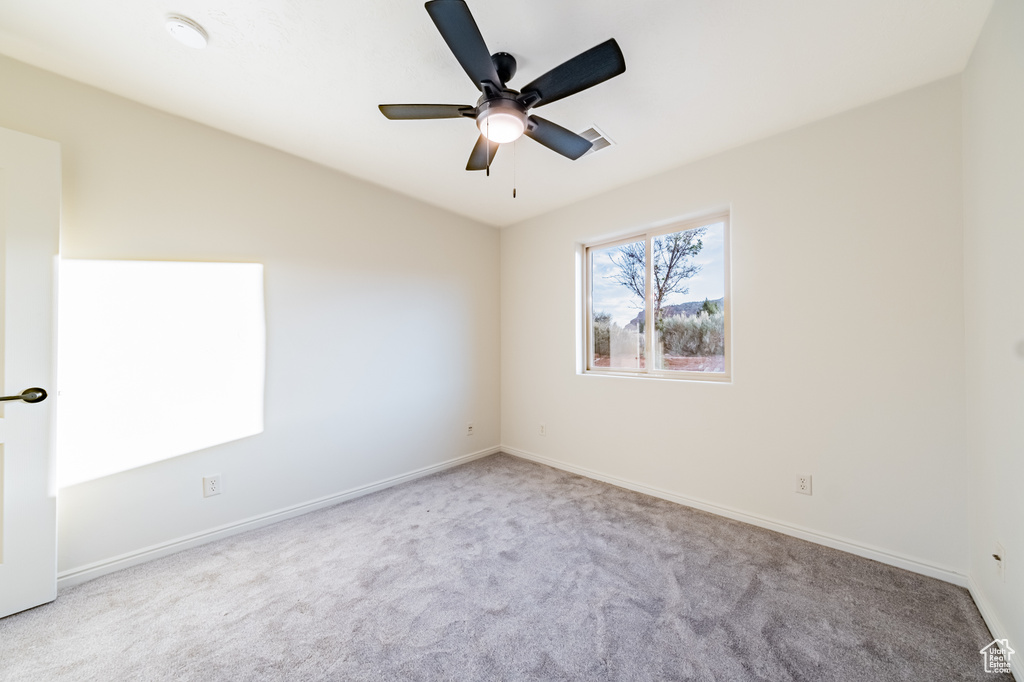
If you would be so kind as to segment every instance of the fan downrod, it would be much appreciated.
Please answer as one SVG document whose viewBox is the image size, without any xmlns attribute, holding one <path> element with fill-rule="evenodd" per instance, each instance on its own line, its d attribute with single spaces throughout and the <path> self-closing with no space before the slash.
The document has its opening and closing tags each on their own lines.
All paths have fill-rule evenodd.
<svg viewBox="0 0 1024 682">
<path fill-rule="evenodd" d="M 513 78 L 517 69 L 517 62 L 513 55 L 506 52 L 498 52 L 490 56 L 491 60 L 503 85 Z"/>
</svg>

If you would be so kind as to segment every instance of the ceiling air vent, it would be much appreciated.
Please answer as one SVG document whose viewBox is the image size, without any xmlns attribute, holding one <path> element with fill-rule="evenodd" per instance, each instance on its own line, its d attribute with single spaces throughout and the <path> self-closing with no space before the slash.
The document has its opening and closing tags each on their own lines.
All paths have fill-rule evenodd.
<svg viewBox="0 0 1024 682">
<path fill-rule="evenodd" d="M 581 136 L 592 142 L 592 146 L 590 150 L 586 152 L 583 156 L 589 156 L 594 154 L 615 144 L 610 138 L 609 138 L 597 127 L 594 126 L 580 133 Z"/>
</svg>

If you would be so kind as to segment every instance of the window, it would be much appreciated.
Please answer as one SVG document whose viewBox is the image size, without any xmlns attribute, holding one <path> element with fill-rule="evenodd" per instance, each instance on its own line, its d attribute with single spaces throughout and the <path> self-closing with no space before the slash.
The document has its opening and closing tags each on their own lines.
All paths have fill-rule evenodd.
<svg viewBox="0 0 1024 682">
<path fill-rule="evenodd" d="M 697 220 L 678 223 L 614 241 L 586 246 L 584 267 L 586 368 L 587 372 L 726 381 L 729 377 L 728 214 L 721 214 Z"/>
</svg>

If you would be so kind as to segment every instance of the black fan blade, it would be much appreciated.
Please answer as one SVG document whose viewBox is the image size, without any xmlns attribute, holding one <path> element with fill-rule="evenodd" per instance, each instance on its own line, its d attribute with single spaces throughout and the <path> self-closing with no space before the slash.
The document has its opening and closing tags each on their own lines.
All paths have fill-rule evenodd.
<svg viewBox="0 0 1024 682">
<path fill-rule="evenodd" d="M 545 119 L 535 116 L 528 117 L 529 124 L 525 134 L 536 141 L 554 151 L 574 161 L 591 149 L 593 143 L 583 137 Z"/>
<path fill-rule="evenodd" d="M 502 85 L 481 33 L 469 9 L 464 0 L 431 0 L 424 5 L 432 20 L 452 52 L 478 89 L 483 90 L 481 83 L 488 80 L 498 87 Z"/>
<path fill-rule="evenodd" d="M 472 151 L 467 165 L 466 170 L 470 171 L 475 170 L 485 170 L 492 162 L 500 144 L 488 140 L 485 136 L 480 135 Z"/>
<path fill-rule="evenodd" d="M 613 38 L 584 52 L 556 67 L 533 81 L 522 88 L 519 100 L 527 106 L 542 106 L 577 93 L 623 73 L 626 68 L 624 58 L 618 44 Z"/>
<path fill-rule="evenodd" d="M 459 105 L 417 104 L 383 104 L 378 106 L 383 115 L 389 119 L 396 120 L 415 120 L 426 119 L 459 118 L 466 117 L 475 118 L 475 108 L 471 106 Z"/>
</svg>

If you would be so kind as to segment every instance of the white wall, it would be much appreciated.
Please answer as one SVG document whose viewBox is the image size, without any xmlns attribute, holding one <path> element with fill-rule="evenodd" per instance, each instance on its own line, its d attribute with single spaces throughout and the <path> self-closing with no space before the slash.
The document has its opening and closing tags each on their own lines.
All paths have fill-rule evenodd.
<svg viewBox="0 0 1024 682">
<path fill-rule="evenodd" d="M 165 260 L 243 261 L 264 263 L 268 331 L 265 433 L 62 490 L 59 497 L 59 569 L 65 573 L 92 563 L 344 491 L 496 446 L 499 441 L 498 374 L 498 231 L 277 151 L 153 110 L 5 58 L 0 58 L 0 125 L 60 142 L 63 154 L 63 256 L 70 258 Z M 215 472 L 223 475 L 224 495 L 203 499 L 200 478 Z M 475 422 L 476 436 L 463 435 L 468 421 Z"/>
<path fill-rule="evenodd" d="M 964 450 L 964 363 L 960 81 L 952 78 L 608 192 L 592 200 L 504 229 L 501 243 L 502 444 L 523 453 L 855 543 L 961 576 L 967 572 L 967 495 Z M 652 223 L 723 207 L 732 209 L 732 277 L 733 383 L 722 384 L 601 377 L 576 373 L 577 280 L 574 265 L 576 244 L 624 233 Z M 796 472 L 814 475 L 814 496 L 793 493 Z M 548 436 L 539 436 L 539 422 L 546 422 Z"/>
<path fill-rule="evenodd" d="M 964 250 L 969 462 L 971 475 L 970 560 L 976 598 L 989 617 L 1017 649 L 1019 664 L 1024 640 L 1024 300 L 1024 69 L 1024 4 L 1018 0 L 997 0 L 964 75 Z M 1005 549 L 1005 577 L 998 580 L 992 555 L 997 540 Z"/>
</svg>

